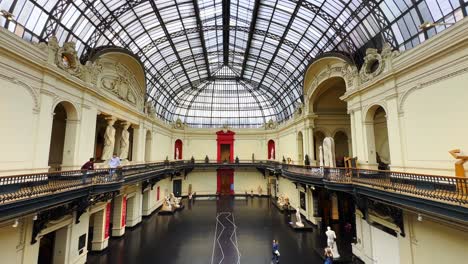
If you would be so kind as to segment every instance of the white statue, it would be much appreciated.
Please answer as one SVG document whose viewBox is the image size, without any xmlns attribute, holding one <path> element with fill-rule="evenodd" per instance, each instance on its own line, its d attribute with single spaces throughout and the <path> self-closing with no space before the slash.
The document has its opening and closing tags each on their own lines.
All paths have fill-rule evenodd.
<svg viewBox="0 0 468 264">
<path fill-rule="evenodd" d="M 114 150 L 115 134 L 115 129 L 113 126 L 117 118 L 113 117 L 108 117 L 107 119 L 106 117 L 107 123 L 107 125 L 106 130 L 104 136 L 104 146 L 101 158 L 103 160 L 107 160 L 111 158 Z"/>
<path fill-rule="evenodd" d="M 304 223 L 303 225 L 300 212 L 300 208 L 298 206 L 296 209 L 296 226 L 300 227 L 304 227 Z"/>
<path fill-rule="evenodd" d="M 328 225 L 327 230 L 325 233 L 327 237 L 327 243 L 328 247 L 332 249 L 333 255 L 333 256 L 335 259 L 340 258 L 340 256 L 337 248 L 336 239 L 336 234 Z"/>
<path fill-rule="evenodd" d="M 180 208 L 180 198 L 175 197 L 174 193 L 171 193 L 170 196 L 170 201 L 171 205 L 175 207 L 176 208 Z"/>
<path fill-rule="evenodd" d="M 322 146 L 319 146 L 319 162 L 321 168 L 322 166 L 323 168 L 324 164 L 323 150 Z"/>
<path fill-rule="evenodd" d="M 335 147 L 333 138 L 329 137 L 326 137 L 323 142 L 324 160 L 324 166 L 327 167 L 336 167 L 335 158 Z"/>
<path fill-rule="evenodd" d="M 126 160 L 128 158 L 129 146 L 129 133 L 128 128 L 130 127 L 130 123 L 128 122 L 124 122 L 123 125 L 122 135 L 120 141 L 120 157 L 122 160 Z"/>
<path fill-rule="evenodd" d="M 270 159 L 275 159 L 274 154 L 275 152 L 274 148 L 271 148 L 270 157 Z"/>
<path fill-rule="evenodd" d="M 166 196 L 164 200 L 163 205 L 161 210 L 166 212 L 168 211 L 172 211 L 172 205 L 171 205 L 169 196 Z"/>
<path fill-rule="evenodd" d="M 178 160 L 179 158 L 179 149 L 180 148 L 176 147 L 175 152 L 175 159 Z"/>
</svg>

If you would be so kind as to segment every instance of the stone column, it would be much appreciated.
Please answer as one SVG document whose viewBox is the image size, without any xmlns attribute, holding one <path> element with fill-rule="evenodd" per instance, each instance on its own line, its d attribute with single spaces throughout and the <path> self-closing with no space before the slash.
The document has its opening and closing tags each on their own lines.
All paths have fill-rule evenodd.
<svg viewBox="0 0 468 264">
<path fill-rule="evenodd" d="M 101 159 L 104 160 L 109 160 L 112 156 L 114 151 L 115 139 L 115 128 L 113 127 L 114 123 L 115 125 L 116 117 L 106 117 L 107 123 L 107 125 L 106 130 L 104 136 L 104 146 L 102 155 Z"/>
<path fill-rule="evenodd" d="M 144 162 L 145 160 L 146 131 L 143 126 L 143 124 L 138 125 L 140 126 L 134 125 L 133 128 L 133 146 L 132 157 L 132 161 L 137 162 Z"/>
<path fill-rule="evenodd" d="M 94 214 L 93 235 L 93 240 L 91 241 L 92 247 L 92 251 L 101 251 L 108 247 L 109 233 L 109 229 L 111 213 L 111 203 L 109 202 L 105 205 L 104 209 L 99 211 Z"/>
<path fill-rule="evenodd" d="M 114 197 L 114 202 L 112 220 L 112 236 L 117 237 L 123 236 L 125 232 L 126 222 L 126 205 L 127 199 L 126 194 L 125 194 Z"/>
<path fill-rule="evenodd" d="M 67 167 L 80 164 L 80 161 L 76 160 L 77 155 L 78 138 L 80 126 L 80 120 L 73 120 L 67 117 L 66 124 L 64 146 L 62 158 L 62 167 Z"/>
<path fill-rule="evenodd" d="M 154 203 L 153 199 L 154 200 L 155 195 L 153 189 L 152 191 L 150 187 L 148 187 L 146 191 L 144 191 L 142 199 L 142 215 L 145 216 L 150 216 L 153 211 Z"/>
<path fill-rule="evenodd" d="M 389 144 L 390 158 L 390 166 L 397 167 L 404 167 L 403 155 L 402 146 L 403 146 L 402 141 L 398 110 L 398 99 L 396 95 L 387 99 L 387 107 L 388 113 L 386 113 L 387 121 L 387 127 Z"/>
<path fill-rule="evenodd" d="M 78 164 L 80 165 L 86 161 L 90 158 L 94 156 L 97 122 L 96 123 L 98 113 L 95 106 L 87 106 L 83 105 L 81 112 L 81 121 L 78 132 L 79 142 L 76 146 L 77 152 L 75 165 Z"/>
<path fill-rule="evenodd" d="M 40 101 L 40 108 L 39 112 L 34 112 L 35 116 L 34 117 L 36 121 L 35 125 L 34 137 L 35 139 L 34 143 L 35 147 L 33 148 L 34 152 L 34 158 L 32 164 L 33 168 L 47 168 L 50 149 L 51 136 L 53 119 L 53 112 L 49 111 L 51 110 L 53 105 L 53 95 L 45 92 L 41 92 Z"/>
<path fill-rule="evenodd" d="M 127 205 L 127 213 L 128 211 L 127 220 L 127 226 L 130 227 L 136 226 L 137 224 L 141 222 L 142 218 L 142 200 L 141 187 L 136 189 L 137 190 L 133 196 L 129 197 Z"/>
<path fill-rule="evenodd" d="M 130 144 L 129 137 L 130 135 L 128 129 L 129 128 L 131 124 L 128 122 L 123 122 L 122 125 L 122 129 L 120 141 L 120 151 L 119 156 L 121 160 L 126 160 L 128 159 L 128 155 Z"/>
<path fill-rule="evenodd" d="M 316 159 L 314 153 L 314 143 L 313 128 L 311 125 L 308 129 L 307 133 L 309 140 L 307 149 L 310 161 L 311 161 L 311 165 L 314 165 L 313 162 Z"/>
</svg>

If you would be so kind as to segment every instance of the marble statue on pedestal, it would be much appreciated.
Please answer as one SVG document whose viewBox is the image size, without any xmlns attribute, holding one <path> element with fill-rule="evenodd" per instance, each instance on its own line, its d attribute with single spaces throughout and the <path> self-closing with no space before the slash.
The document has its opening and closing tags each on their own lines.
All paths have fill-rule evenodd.
<svg viewBox="0 0 468 264">
<path fill-rule="evenodd" d="M 319 164 L 321 168 L 322 166 L 323 168 L 324 164 L 323 150 L 322 146 L 319 146 Z"/>
<path fill-rule="evenodd" d="M 335 154 L 335 150 L 334 139 L 330 137 L 326 137 L 323 142 L 324 160 L 324 166 L 327 167 L 336 167 Z"/>
<path fill-rule="evenodd" d="M 107 125 L 106 130 L 104 136 L 104 146 L 101 158 L 103 160 L 108 160 L 112 157 L 114 149 L 115 135 L 115 129 L 113 126 L 117 118 L 113 117 L 108 117 L 107 119 L 106 117 L 107 123 Z"/>
<path fill-rule="evenodd" d="M 286 203 L 286 198 L 284 194 L 280 194 L 278 197 L 278 199 L 277 204 L 281 207 L 283 207 Z"/>
<path fill-rule="evenodd" d="M 170 196 L 170 204 L 176 208 L 176 209 L 180 208 L 180 198 L 175 197 L 174 193 L 171 193 Z"/>
<path fill-rule="evenodd" d="M 179 158 L 179 149 L 180 148 L 176 147 L 175 152 L 175 159 L 178 160 Z"/>
<path fill-rule="evenodd" d="M 304 223 L 303 225 L 300 212 L 300 208 L 298 206 L 296 209 L 296 221 L 295 223 L 297 227 L 304 227 Z"/>
<path fill-rule="evenodd" d="M 270 159 L 275 159 L 274 156 L 275 152 L 274 148 L 271 148 L 270 157 Z"/>
<path fill-rule="evenodd" d="M 120 157 L 123 161 L 124 160 L 128 159 L 129 145 L 129 133 L 128 128 L 130 127 L 130 123 L 128 122 L 124 122 L 123 124 L 123 128 L 121 137 L 120 142 Z"/>
<path fill-rule="evenodd" d="M 169 212 L 172 211 L 173 208 L 172 207 L 169 196 L 166 196 L 164 200 L 163 205 L 161 211 L 165 212 Z"/>
<path fill-rule="evenodd" d="M 336 258 L 340 258 L 340 256 L 337 248 L 336 239 L 337 238 L 335 233 L 328 225 L 327 230 L 325 233 L 327 237 L 327 243 L 328 247 L 332 249 L 333 254 L 333 258 L 338 259 Z"/>
</svg>

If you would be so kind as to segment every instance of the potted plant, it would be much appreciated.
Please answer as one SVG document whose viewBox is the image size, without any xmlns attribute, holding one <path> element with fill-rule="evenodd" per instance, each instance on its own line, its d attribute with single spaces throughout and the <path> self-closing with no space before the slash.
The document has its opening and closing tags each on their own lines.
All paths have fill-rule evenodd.
<svg viewBox="0 0 468 264">
<path fill-rule="evenodd" d="M 239 163 L 239 159 L 237 155 L 236 157 L 235 159 L 235 163 L 239 164 L 237 163 Z"/>
<path fill-rule="evenodd" d="M 205 163 L 209 163 L 209 159 L 207 155 L 206 155 L 205 159 Z"/>
<path fill-rule="evenodd" d="M 304 163 L 306 166 L 310 166 L 310 160 L 308 155 L 306 153 Z"/>
</svg>

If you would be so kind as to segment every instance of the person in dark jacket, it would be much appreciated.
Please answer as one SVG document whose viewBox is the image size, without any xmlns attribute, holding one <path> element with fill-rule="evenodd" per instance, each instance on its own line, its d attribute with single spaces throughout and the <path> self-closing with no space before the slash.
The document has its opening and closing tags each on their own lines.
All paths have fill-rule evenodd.
<svg viewBox="0 0 468 264">
<path fill-rule="evenodd" d="M 273 240 L 272 248 L 272 252 L 273 256 L 272 259 L 273 263 L 279 263 L 279 255 L 280 257 L 279 248 L 279 244 L 277 240 Z"/>
<path fill-rule="evenodd" d="M 82 165 L 81 169 L 83 176 L 82 176 L 83 178 L 82 179 L 84 185 L 86 182 L 86 177 L 89 172 L 87 171 L 92 170 L 94 170 L 94 158 L 90 158 L 86 163 Z"/>
<path fill-rule="evenodd" d="M 94 170 L 94 158 L 90 158 L 89 161 L 88 161 L 84 164 L 82 165 L 81 170 Z"/>
</svg>

